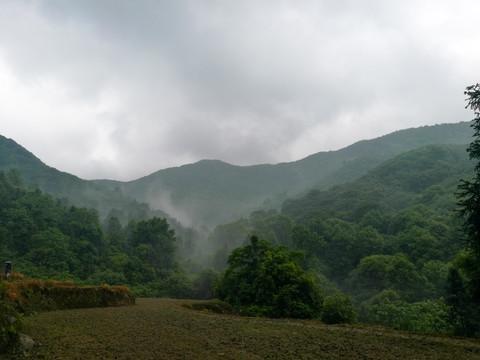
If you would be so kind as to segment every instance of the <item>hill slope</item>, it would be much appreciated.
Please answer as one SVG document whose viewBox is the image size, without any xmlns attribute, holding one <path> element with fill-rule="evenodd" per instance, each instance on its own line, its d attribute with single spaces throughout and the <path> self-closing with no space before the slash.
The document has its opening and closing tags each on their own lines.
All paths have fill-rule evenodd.
<svg viewBox="0 0 480 360">
<path fill-rule="evenodd" d="M 298 195 L 312 188 L 323 189 L 358 178 L 386 160 L 400 153 L 430 144 L 468 144 L 471 140 L 470 122 L 454 124 L 443 124 L 399 131 L 376 139 L 361 141 L 338 151 L 321 152 L 297 161 L 272 165 L 236 166 L 214 160 L 205 160 L 192 164 L 162 170 L 130 182 L 107 180 L 87 181 L 47 166 L 32 154 L 12 140 L 0 136 L 0 170 L 18 169 L 28 186 L 37 188 L 58 198 L 67 198 L 73 205 L 97 209 L 102 219 L 113 209 L 124 220 L 141 217 L 150 210 L 146 204 L 152 208 L 170 214 L 184 225 L 213 228 L 217 224 L 226 223 L 259 209 L 279 208 L 285 199 Z"/>
<path fill-rule="evenodd" d="M 471 140 L 471 130 L 467 122 L 455 124 L 443 124 L 399 131 L 376 139 L 361 141 L 338 151 L 321 152 L 298 161 L 273 165 L 236 166 L 213 160 L 206 160 L 184 166 L 162 170 L 137 180 L 126 182 L 100 180 L 96 182 L 111 188 L 120 188 L 126 194 L 143 202 L 147 202 L 154 208 L 160 208 L 187 224 L 213 226 L 220 223 L 225 223 L 243 216 L 247 216 L 254 210 L 262 208 L 278 208 L 285 199 L 299 194 L 312 188 L 323 189 L 358 178 L 386 160 L 400 153 L 431 144 L 468 144 Z"/>
<path fill-rule="evenodd" d="M 112 209 L 117 209 L 119 213 L 124 213 L 125 218 L 132 217 L 148 210 L 148 206 L 140 204 L 133 199 L 125 196 L 116 189 L 109 189 L 94 182 L 81 179 L 75 176 L 48 166 L 34 155 L 11 139 L 6 138 L 0 135 L 0 171 L 8 172 L 12 169 L 17 169 L 20 173 L 21 179 L 28 188 L 37 188 L 44 192 L 49 194 L 58 199 L 67 199 L 70 204 L 80 207 L 93 208 L 97 210 L 101 218 L 105 218 Z"/>
<path fill-rule="evenodd" d="M 460 179 L 469 177 L 473 171 L 473 166 L 463 145 L 431 145 L 406 152 L 389 159 L 356 180 L 323 191 L 313 190 L 299 198 L 286 200 L 282 207 L 282 212 L 296 220 L 306 223 L 315 218 L 326 218 L 333 216 L 349 221 L 358 221 L 367 211 L 376 210 L 383 214 L 395 212 L 410 206 L 415 203 L 427 205 L 432 208 L 441 212 L 452 212 L 455 203 L 454 194 Z M 445 193 L 450 195 L 445 198 Z"/>
</svg>

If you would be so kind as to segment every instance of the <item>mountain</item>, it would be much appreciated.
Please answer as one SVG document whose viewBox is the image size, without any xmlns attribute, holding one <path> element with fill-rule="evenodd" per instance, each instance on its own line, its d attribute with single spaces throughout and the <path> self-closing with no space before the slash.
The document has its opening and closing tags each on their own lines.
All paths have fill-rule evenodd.
<svg viewBox="0 0 480 360">
<path fill-rule="evenodd" d="M 149 203 L 154 209 L 162 209 L 184 224 L 197 227 L 204 226 L 210 227 L 237 219 L 259 209 L 279 208 L 285 199 L 297 196 L 312 188 L 324 189 L 356 179 L 383 162 L 401 153 L 432 144 L 458 144 L 465 145 L 471 142 L 472 133 L 469 122 L 453 123 L 402 130 L 371 140 L 364 140 L 337 151 L 321 152 L 297 161 L 272 165 L 236 166 L 215 160 L 203 160 L 196 163 L 162 170 L 133 181 L 125 182 L 98 179 L 95 183 L 114 189 L 120 189 L 125 194 L 140 201 Z"/>
<path fill-rule="evenodd" d="M 312 190 L 303 196 L 295 199 L 287 199 L 282 206 L 282 213 L 301 223 L 308 223 L 314 219 L 327 219 L 333 217 L 348 221 L 359 222 L 365 214 L 372 210 L 381 215 L 391 214 L 415 205 L 424 205 L 440 214 L 453 214 L 456 201 L 454 195 L 460 180 L 469 178 L 473 172 L 473 165 L 463 145 L 427 145 L 427 146 L 402 153 L 384 162 L 356 180 L 324 190 Z"/>
<path fill-rule="evenodd" d="M 471 142 L 472 133 L 469 122 L 453 123 L 402 130 L 371 140 L 364 140 L 337 151 L 320 152 L 294 162 L 248 166 L 237 166 L 216 160 L 203 160 L 196 163 L 162 170 L 136 180 L 125 182 L 110 180 L 87 181 L 48 166 L 14 141 L 0 136 L 0 170 L 18 169 L 27 186 L 37 188 L 57 198 L 67 198 L 73 205 L 97 209 L 101 219 L 105 219 L 113 208 L 120 219 L 127 222 L 129 218 L 140 218 L 152 213 L 150 209 L 159 210 L 158 214 L 169 214 L 186 226 L 213 228 L 218 224 L 226 223 L 260 209 L 278 209 L 287 198 L 298 197 L 313 188 L 324 189 L 356 179 L 383 162 L 398 154 L 430 144 L 458 144 L 465 145 Z"/>
<path fill-rule="evenodd" d="M 325 189 L 337 184 L 344 183 L 357 178 L 386 160 L 404 152 L 433 144 L 456 144 L 465 145 L 471 142 L 473 133 L 469 121 L 452 124 L 445 124 L 400 130 L 372 140 L 363 140 L 345 148 L 332 152 L 323 152 L 312 155 L 300 161 L 300 166 L 306 177 L 312 179 L 309 188 L 313 187 L 321 189 Z M 319 178 L 316 183 L 314 179 L 320 167 L 324 170 L 324 175 Z"/>
<path fill-rule="evenodd" d="M 20 173 L 21 181 L 29 188 L 38 189 L 59 199 L 64 199 L 73 205 L 80 207 L 93 208 L 97 210 L 103 220 L 112 209 L 117 209 L 116 214 L 119 218 L 123 217 L 125 221 L 133 217 L 140 217 L 149 210 L 148 205 L 139 203 L 139 202 L 122 194 L 118 189 L 109 189 L 94 182 L 81 179 L 75 176 L 48 166 L 30 152 L 18 144 L 13 140 L 0 135 L 0 171 L 8 172 L 14 169 Z"/>
</svg>

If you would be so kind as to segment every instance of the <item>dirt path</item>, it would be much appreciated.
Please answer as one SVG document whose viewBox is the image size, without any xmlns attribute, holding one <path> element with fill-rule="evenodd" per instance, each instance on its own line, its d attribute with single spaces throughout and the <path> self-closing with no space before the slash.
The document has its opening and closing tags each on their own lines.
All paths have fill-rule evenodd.
<svg viewBox="0 0 480 360">
<path fill-rule="evenodd" d="M 25 319 L 25 333 L 39 343 L 30 357 L 34 359 L 133 359 L 137 360 L 176 359 L 405 359 L 480 359 L 480 344 L 478 340 L 416 335 L 383 330 L 378 328 L 327 326 L 313 321 L 277 320 L 239 317 L 205 313 L 188 310 L 180 306 L 183 301 L 158 299 L 137 299 L 137 305 L 128 307 L 69 310 L 38 314 Z"/>
</svg>

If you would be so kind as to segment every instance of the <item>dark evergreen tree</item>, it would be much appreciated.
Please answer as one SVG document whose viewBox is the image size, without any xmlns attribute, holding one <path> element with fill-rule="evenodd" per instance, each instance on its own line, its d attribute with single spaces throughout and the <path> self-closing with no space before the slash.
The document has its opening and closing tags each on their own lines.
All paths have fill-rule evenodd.
<svg viewBox="0 0 480 360">
<path fill-rule="evenodd" d="M 452 327 L 455 335 L 464 336 L 473 336 L 477 327 L 474 314 L 475 309 L 469 295 L 468 290 L 465 285 L 459 270 L 451 267 L 448 274 L 445 303 L 449 306 L 448 320 Z"/>
<path fill-rule="evenodd" d="M 459 209 L 460 216 L 463 220 L 463 229 L 467 246 L 469 260 L 464 262 L 463 269 L 468 277 L 468 288 L 470 296 L 470 300 L 475 309 L 480 309 L 480 83 L 475 85 L 467 86 L 465 93 L 467 96 L 467 108 L 471 108 L 474 112 L 475 116 L 471 125 L 474 131 L 473 137 L 474 139 L 470 144 L 467 151 L 471 160 L 476 161 L 473 176 L 471 180 L 466 180 L 462 179 L 458 187 Z M 473 311 L 472 316 L 478 317 L 478 311 Z"/>
</svg>

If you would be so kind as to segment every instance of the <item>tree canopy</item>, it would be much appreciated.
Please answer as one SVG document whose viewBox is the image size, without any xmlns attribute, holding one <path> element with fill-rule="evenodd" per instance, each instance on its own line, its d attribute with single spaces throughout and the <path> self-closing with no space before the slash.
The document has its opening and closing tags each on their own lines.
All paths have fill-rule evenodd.
<svg viewBox="0 0 480 360">
<path fill-rule="evenodd" d="M 228 260 L 229 267 L 221 279 L 216 290 L 217 297 L 239 308 L 243 314 L 276 317 L 309 318 L 318 318 L 321 314 L 323 298 L 319 288 L 315 284 L 314 278 L 310 276 L 300 267 L 299 262 L 304 256 L 302 252 L 287 250 L 286 246 L 274 247 L 268 242 L 252 235 L 249 245 L 234 250 Z"/>
<path fill-rule="evenodd" d="M 456 305 L 462 307 L 473 307 L 477 310 L 470 316 L 477 321 L 474 327 L 477 332 L 480 328 L 480 317 L 478 314 L 480 307 L 480 83 L 466 87 L 465 95 L 467 95 L 467 108 L 471 108 L 474 112 L 475 117 L 471 125 L 473 129 L 473 140 L 470 144 L 467 150 L 470 159 L 475 161 L 474 172 L 472 178 L 468 180 L 462 179 L 458 187 L 459 208 L 459 213 L 463 221 L 463 230 L 467 247 L 467 254 L 460 266 L 467 277 L 468 287 L 468 297 L 463 296 L 464 301 Z M 452 272 L 449 279 L 451 288 L 462 279 L 457 279 Z M 458 284 L 456 288 L 462 288 Z M 452 279 L 456 279 L 455 283 Z"/>
</svg>

